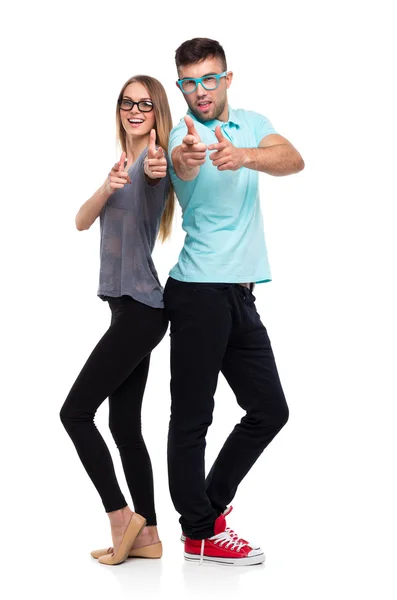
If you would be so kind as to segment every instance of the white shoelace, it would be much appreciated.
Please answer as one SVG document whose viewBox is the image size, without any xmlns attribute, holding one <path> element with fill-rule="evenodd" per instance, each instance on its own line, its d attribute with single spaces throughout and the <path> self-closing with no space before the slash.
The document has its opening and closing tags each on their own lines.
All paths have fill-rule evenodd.
<svg viewBox="0 0 397 600">
<path fill-rule="evenodd" d="M 204 553 L 205 539 L 202 539 L 201 544 L 200 560 L 199 563 L 200 567 L 203 563 L 203 557 Z"/>
<path fill-rule="evenodd" d="M 244 542 L 240 541 L 240 539 L 236 533 L 232 530 L 230 528 L 226 528 L 226 530 L 220 533 L 209 538 L 213 543 L 230 550 L 236 550 L 238 553 L 245 546 L 249 546 Z M 201 542 L 200 565 L 204 563 L 203 562 L 205 541 L 204 538 Z"/>
<path fill-rule="evenodd" d="M 241 538 L 239 538 L 238 534 L 229 528 L 226 528 L 226 531 L 229 531 L 231 536 L 238 540 L 241 540 Z M 254 543 L 249 541 L 247 542 L 246 540 L 247 545 L 254 549 L 256 549 L 259 547 Z"/>
<path fill-rule="evenodd" d="M 238 540 L 240 539 L 237 533 L 236 534 L 233 530 L 228 527 L 227 527 L 225 531 L 229 533 L 230 537 L 235 538 L 233 539 Z"/>
</svg>

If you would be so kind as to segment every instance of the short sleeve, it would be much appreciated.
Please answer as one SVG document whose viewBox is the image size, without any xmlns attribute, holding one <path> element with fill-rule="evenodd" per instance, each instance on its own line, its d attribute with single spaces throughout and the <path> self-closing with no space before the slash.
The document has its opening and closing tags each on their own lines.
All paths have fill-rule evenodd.
<svg viewBox="0 0 397 600">
<path fill-rule="evenodd" d="M 250 116 L 253 122 L 252 123 L 255 134 L 257 145 L 258 145 L 264 137 L 268 135 L 277 133 L 269 119 L 263 115 L 257 113 L 251 112 Z"/>
</svg>

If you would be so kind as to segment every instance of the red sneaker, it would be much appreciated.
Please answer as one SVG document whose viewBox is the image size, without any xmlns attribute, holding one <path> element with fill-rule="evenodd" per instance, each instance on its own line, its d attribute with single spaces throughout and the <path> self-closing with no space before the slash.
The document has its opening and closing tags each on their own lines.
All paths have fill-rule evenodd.
<svg viewBox="0 0 397 600">
<path fill-rule="evenodd" d="M 256 544 L 248 541 L 242 538 L 239 538 L 237 534 L 231 529 L 228 526 L 226 529 L 235 540 L 236 541 L 238 540 L 249 546 L 253 549 L 257 550 L 261 548 Z M 226 508 L 224 512 L 222 514 L 226 517 L 233 509 L 233 508 L 230 504 L 230 506 Z M 180 538 L 180 540 L 184 543 L 186 539 L 186 536 L 183 531 Z"/>
<path fill-rule="evenodd" d="M 226 521 L 223 514 L 216 519 L 214 527 L 215 535 L 210 538 L 203 540 L 193 540 L 186 537 L 184 557 L 187 561 L 198 562 L 201 564 L 204 562 L 217 563 L 233 566 L 242 566 L 259 564 L 265 562 L 265 555 L 260 548 L 253 549 L 249 544 L 238 537 L 237 534 L 226 527 Z"/>
<path fill-rule="evenodd" d="M 222 514 L 226 517 L 233 509 L 233 508 L 231 505 L 225 509 Z M 186 539 L 186 536 L 184 532 L 182 530 L 182 533 L 180 539 L 181 542 L 184 543 Z"/>
</svg>

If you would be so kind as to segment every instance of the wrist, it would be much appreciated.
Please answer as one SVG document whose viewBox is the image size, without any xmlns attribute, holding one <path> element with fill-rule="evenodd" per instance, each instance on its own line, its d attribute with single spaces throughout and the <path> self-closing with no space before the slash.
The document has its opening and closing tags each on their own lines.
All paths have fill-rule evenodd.
<svg viewBox="0 0 397 600">
<path fill-rule="evenodd" d="M 177 164 L 178 164 L 180 168 L 184 169 L 189 168 L 187 164 L 187 158 L 186 154 L 182 149 L 180 146 L 176 151 L 176 156 L 175 156 Z"/>
<path fill-rule="evenodd" d="M 249 164 L 250 160 L 250 153 L 248 148 L 240 148 L 240 165 L 241 167 L 245 167 Z"/>
<path fill-rule="evenodd" d="M 115 190 L 110 187 L 110 185 L 109 178 L 107 178 L 101 187 L 100 192 L 101 199 L 105 201 L 112 195 Z"/>
<path fill-rule="evenodd" d="M 200 171 L 200 166 L 190 166 L 187 164 L 183 163 L 179 163 L 179 167 L 175 167 L 175 171 L 178 177 L 183 180 L 188 181 L 192 180 L 196 178 Z"/>
</svg>

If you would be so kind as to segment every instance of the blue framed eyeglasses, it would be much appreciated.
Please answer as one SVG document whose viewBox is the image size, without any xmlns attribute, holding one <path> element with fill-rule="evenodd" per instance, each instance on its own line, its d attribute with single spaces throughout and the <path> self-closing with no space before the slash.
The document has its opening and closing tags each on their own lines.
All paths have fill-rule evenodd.
<svg viewBox="0 0 397 600">
<path fill-rule="evenodd" d="M 224 71 L 223 73 L 219 74 L 210 74 L 200 78 L 186 78 L 178 80 L 177 83 L 180 88 L 184 94 L 189 94 L 194 92 L 197 89 L 199 82 L 205 90 L 214 90 L 218 88 L 221 78 L 225 77 L 228 73 L 228 71 Z"/>
</svg>

